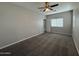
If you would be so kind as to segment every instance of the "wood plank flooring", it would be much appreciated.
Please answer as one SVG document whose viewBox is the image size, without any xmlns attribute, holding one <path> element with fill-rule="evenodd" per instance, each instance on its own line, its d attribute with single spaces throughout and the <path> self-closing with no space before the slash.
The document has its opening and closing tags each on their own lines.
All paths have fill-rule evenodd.
<svg viewBox="0 0 79 59">
<path fill-rule="evenodd" d="M 64 35 L 59 34 L 45 33 L 40 35 L 39 35 L 35 37 L 31 38 L 21 42 L 8 47 L 1 50 L 0 51 L 1 52 L 3 52 L 3 54 L 0 54 L 0 55 L 5 56 L 78 56 L 77 50 L 76 50 L 72 37 Z"/>
</svg>

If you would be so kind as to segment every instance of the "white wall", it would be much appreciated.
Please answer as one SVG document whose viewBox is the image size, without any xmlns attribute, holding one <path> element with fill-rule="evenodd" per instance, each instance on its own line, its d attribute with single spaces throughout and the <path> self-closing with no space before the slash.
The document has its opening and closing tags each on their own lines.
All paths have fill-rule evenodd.
<svg viewBox="0 0 79 59">
<path fill-rule="evenodd" d="M 75 44 L 76 47 L 79 54 L 79 9 L 74 9 L 73 12 L 73 37 Z"/>
<path fill-rule="evenodd" d="M 69 11 L 68 12 L 56 13 L 58 14 L 47 15 L 47 31 L 50 32 L 59 33 L 68 34 L 72 34 L 72 30 L 71 21 L 72 18 L 70 17 L 72 16 L 71 13 L 73 12 Z M 55 19 L 53 18 L 63 18 L 63 27 L 62 28 L 60 27 L 55 28 L 57 27 L 51 27 L 50 23 L 51 19 Z"/>
<path fill-rule="evenodd" d="M 32 11 L 31 10 L 20 7 L 18 7 L 14 5 L 13 5 L 10 3 L 4 3 L 0 2 L 0 48 L 4 46 L 8 45 L 21 40 L 27 38 L 38 34 L 43 33 L 44 30 L 43 25 L 43 19 L 44 19 L 43 15 L 35 13 Z"/>
</svg>

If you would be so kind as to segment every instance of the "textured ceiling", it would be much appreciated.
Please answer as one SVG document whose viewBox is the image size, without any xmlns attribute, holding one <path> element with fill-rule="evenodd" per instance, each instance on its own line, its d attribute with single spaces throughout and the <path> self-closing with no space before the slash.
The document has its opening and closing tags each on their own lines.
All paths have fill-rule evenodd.
<svg viewBox="0 0 79 59">
<path fill-rule="evenodd" d="M 48 4 L 52 5 L 56 3 L 60 4 L 58 5 L 60 6 L 54 7 L 52 8 L 57 11 L 51 11 L 43 13 L 45 12 L 42 12 L 42 10 L 37 9 L 42 6 L 44 6 L 44 2 L 14 2 L 12 3 L 18 6 L 22 6 L 21 7 L 27 8 L 35 12 L 40 13 L 47 15 L 51 14 L 58 13 L 71 10 L 78 7 L 79 3 L 77 2 L 51 2 Z"/>
</svg>

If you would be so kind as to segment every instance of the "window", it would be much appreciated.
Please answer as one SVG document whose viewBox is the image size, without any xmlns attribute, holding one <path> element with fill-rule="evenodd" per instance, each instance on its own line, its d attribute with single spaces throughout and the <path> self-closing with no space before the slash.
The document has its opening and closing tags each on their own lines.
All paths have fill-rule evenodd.
<svg viewBox="0 0 79 59">
<path fill-rule="evenodd" d="M 51 22 L 51 26 L 54 27 L 63 27 L 63 18 L 55 18 L 57 19 L 52 19 Z"/>
</svg>

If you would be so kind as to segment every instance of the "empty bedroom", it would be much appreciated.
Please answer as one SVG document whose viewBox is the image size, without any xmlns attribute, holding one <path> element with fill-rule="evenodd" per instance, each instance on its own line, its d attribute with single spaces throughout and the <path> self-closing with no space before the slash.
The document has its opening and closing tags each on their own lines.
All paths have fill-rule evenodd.
<svg viewBox="0 0 79 59">
<path fill-rule="evenodd" d="M 78 56 L 79 54 L 79 2 L 0 2 L 0 56 Z"/>
</svg>

